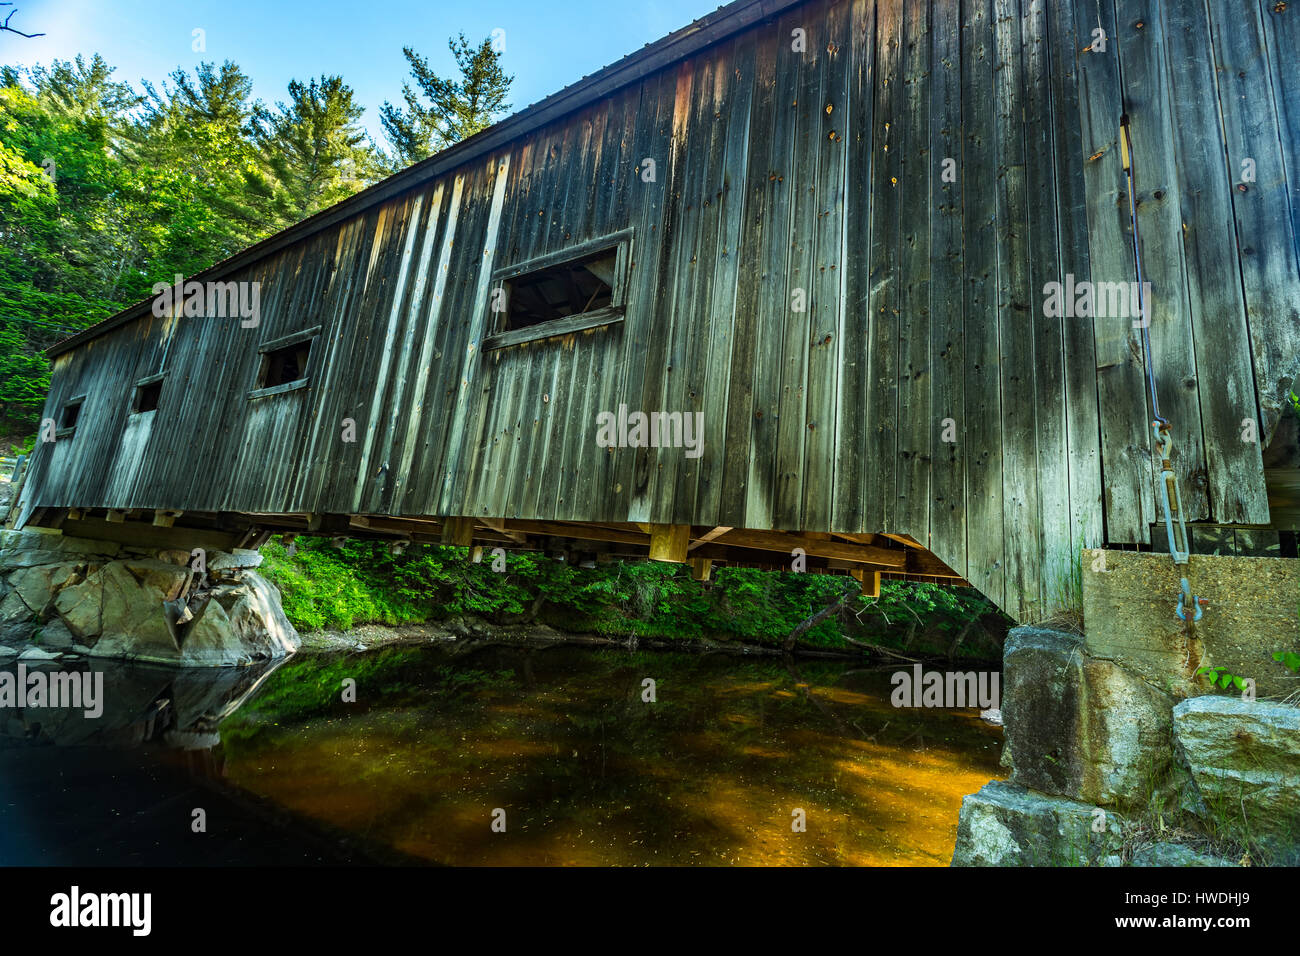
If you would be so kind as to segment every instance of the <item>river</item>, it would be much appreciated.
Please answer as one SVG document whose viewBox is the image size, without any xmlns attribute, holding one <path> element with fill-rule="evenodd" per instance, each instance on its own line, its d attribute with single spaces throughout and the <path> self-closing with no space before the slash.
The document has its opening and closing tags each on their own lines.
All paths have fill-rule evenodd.
<svg viewBox="0 0 1300 956">
<path fill-rule="evenodd" d="M 348 654 L 301 653 L 276 667 L 195 671 L 103 663 L 105 710 L 99 718 L 50 708 L 0 712 L 0 864 L 309 863 L 431 863 L 474 865 L 947 865 L 952 853 L 961 798 L 1000 776 L 1001 730 L 981 723 L 976 711 L 892 707 L 890 670 L 846 662 L 605 649 L 458 644 L 401 645 Z"/>
</svg>

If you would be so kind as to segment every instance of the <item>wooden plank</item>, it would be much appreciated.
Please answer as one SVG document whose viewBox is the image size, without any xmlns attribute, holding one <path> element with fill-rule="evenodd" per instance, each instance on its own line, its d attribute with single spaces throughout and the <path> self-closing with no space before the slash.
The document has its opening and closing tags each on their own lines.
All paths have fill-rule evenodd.
<svg viewBox="0 0 1300 956">
<path fill-rule="evenodd" d="M 785 262 L 777 267 L 784 272 L 784 300 L 773 314 L 770 343 L 776 395 L 772 406 L 775 431 L 771 526 L 786 529 L 804 529 L 805 440 L 808 429 L 807 390 L 811 383 L 809 364 L 813 315 L 820 302 L 811 300 L 815 290 L 816 235 L 824 189 L 817 176 L 817 158 L 824 105 L 824 59 L 829 41 L 820 5 L 804 8 L 800 23 L 809 34 L 808 50 L 794 57 L 789 72 L 796 79 L 789 103 L 779 100 L 778 108 L 791 114 L 789 163 L 781 168 L 789 198 Z"/>
<path fill-rule="evenodd" d="M 832 528 L 845 531 L 866 531 L 864 524 L 864 471 L 871 465 L 864 459 L 869 398 L 870 265 L 868 255 L 874 193 L 872 168 L 876 152 L 873 148 L 876 33 L 874 0 L 852 0 L 849 49 L 850 71 L 846 115 L 846 206 L 844 232 L 845 242 L 843 320 L 836 353 L 837 379 L 835 403 L 836 454 Z"/>
<path fill-rule="evenodd" d="M 1056 151 L 1046 13 L 1047 0 L 1022 0 L 1020 29 L 1025 93 L 1023 116 L 1027 216 L 1028 320 L 1033 339 L 1034 382 L 1033 471 L 1037 479 L 1037 567 L 1025 571 L 1038 580 L 1040 615 L 1048 615 L 1069 602 L 1072 559 L 1077 537 L 1071 525 L 1064 326 L 1075 319 L 1045 316 L 1043 289 L 1048 282 L 1061 282 L 1056 205 L 1055 198 Z"/>
<path fill-rule="evenodd" d="M 1300 272 L 1300 71 L 1289 68 L 1296 50 L 1300 48 L 1300 14 L 1294 4 L 1285 4 L 1272 0 L 1259 0 L 1274 92 L 1274 107 L 1277 118 L 1279 138 L 1284 158 L 1289 198 L 1288 207 L 1297 272 Z M 1269 376 L 1259 376 L 1264 381 L 1273 381 Z"/>
<path fill-rule="evenodd" d="M 481 364 L 480 346 L 488 314 L 487 308 L 496 249 L 499 240 L 498 229 L 509 168 L 509 154 L 490 162 L 491 209 L 483 239 L 476 247 L 482 250 L 478 262 L 478 274 L 472 309 L 468 319 L 470 329 L 463 376 L 456 393 L 453 414 L 446 447 L 459 451 L 457 458 L 449 461 L 443 475 L 439 510 L 443 512 L 454 510 L 451 503 L 464 491 L 463 483 L 469 466 L 463 460 L 463 449 L 477 447 L 481 437 L 481 425 L 472 433 L 467 430 L 467 422 L 472 417 L 480 386 L 478 380 Z"/>
<path fill-rule="evenodd" d="M 715 250 L 717 217 L 712 205 L 705 206 L 704 193 L 721 157 L 722 139 L 717 130 L 719 85 L 730 72 L 721 48 L 682 64 L 683 73 L 690 76 L 689 84 L 679 83 L 674 138 L 679 141 L 681 172 L 674 195 L 673 252 L 670 277 L 665 278 L 674 291 L 667 299 L 670 319 L 663 331 L 667 347 L 656 407 L 668 413 L 679 412 L 692 423 L 706 415 L 700 393 L 707 357 L 698 342 L 702 336 L 707 343 L 709 315 L 700 303 L 710 300 Z M 690 458 L 682 447 L 658 450 L 657 465 L 651 476 L 651 496 L 656 502 L 656 517 L 672 523 L 688 523 L 694 518 L 698 458 Z"/>
<path fill-rule="evenodd" d="M 695 538 L 690 544 L 688 550 L 693 550 L 725 534 L 733 529 L 729 527 L 721 526 L 716 526 L 709 531 Z"/>
<path fill-rule="evenodd" d="M 1295 231 L 1294 193 L 1287 188 L 1300 174 L 1294 100 L 1274 98 L 1279 84 L 1284 97 L 1300 91 L 1295 75 L 1296 40 L 1300 37 L 1295 3 L 1269 14 L 1270 31 L 1289 38 L 1291 45 L 1280 45 L 1277 61 L 1270 64 L 1261 10 L 1254 4 L 1226 4 L 1213 2 L 1212 38 L 1219 85 L 1219 94 L 1237 236 L 1241 251 L 1240 264 L 1265 438 L 1271 436 L 1300 368 L 1300 238 Z M 1245 182 L 1243 163 L 1253 159 L 1255 182 Z M 1281 132 L 1288 134 L 1284 145 Z"/>
<path fill-rule="evenodd" d="M 84 518 L 79 520 L 66 519 L 61 526 L 64 535 L 114 542 L 143 548 L 183 548 L 187 550 L 202 548 L 208 551 L 230 550 L 235 546 L 239 533 L 180 527 L 155 528 L 150 524 L 136 521 L 111 523 L 102 519 Z"/>
<path fill-rule="evenodd" d="M 746 520 L 746 504 L 751 496 L 751 447 L 754 440 L 756 416 L 761 412 L 755 389 L 755 362 L 762 330 L 758 317 L 761 285 L 768 281 L 763 272 L 763 254 L 766 234 L 772 230 L 774 219 L 770 181 L 770 152 L 773 141 L 773 116 L 777 108 L 776 77 L 777 59 L 789 56 L 787 39 L 776 28 L 759 31 L 755 60 L 751 116 L 744 180 L 743 230 L 739 239 L 738 272 L 733 340 L 731 344 L 725 434 L 729 437 L 725 447 L 718 523 L 742 527 Z"/>
<path fill-rule="evenodd" d="M 876 7 L 876 97 L 873 115 L 873 148 L 877 152 L 871 175 L 872 203 L 869 253 L 870 273 L 868 300 L 870 323 L 867 369 L 867 419 L 863 447 L 864 482 L 863 519 L 859 531 L 902 531 L 895 521 L 897 492 L 898 354 L 899 324 L 899 238 L 902 132 L 905 121 L 902 64 L 902 0 L 881 0 Z"/>
<path fill-rule="evenodd" d="M 1119 0 L 1116 10 L 1121 74 L 1123 79 L 1125 110 L 1129 115 L 1136 186 L 1143 275 L 1151 288 L 1149 342 L 1162 414 L 1172 422 L 1176 451 L 1173 466 L 1179 481 L 1185 520 L 1205 520 L 1211 517 L 1204 479 L 1206 462 L 1200 410 L 1195 391 L 1186 386 L 1188 381 L 1196 381 L 1197 372 L 1180 237 L 1182 217 L 1174 153 L 1169 147 L 1172 138 L 1168 68 L 1163 46 L 1161 18 L 1150 15 L 1146 0 Z M 1100 323 L 1124 321 L 1109 317 Z"/>
<path fill-rule="evenodd" d="M 964 367 L 966 354 L 963 309 L 963 282 L 965 266 L 962 233 L 963 196 L 961 87 L 962 83 L 960 4 L 936 4 L 933 10 L 930 98 L 930 206 L 929 221 L 931 250 L 930 305 L 930 367 L 931 371 L 929 545 L 948 565 L 966 574 L 965 442 L 958 427 L 965 421 Z"/>
<path fill-rule="evenodd" d="M 977 0 L 965 8 L 962 35 L 962 108 L 964 139 L 959 170 L 963 181 L 972 185 L 964 191 L 963 224 L 966 276 L 963 299 L 965 338 L 965 416 L 957 422 L 958 441 L 964 445 L 967 511 L 967 578 L 1000 607 L 1006 607 L 1002 494 L 1003 473 L 1001 395 L 998 378 L 999 348 L 997 329 L 997 208 L 992 184 L 995 180 L 993 96 L 994 51 L 990 0 Z"/>
<path fill-rule="evenodd" d="M 1129 282 L 1137 274 L 1131 250 L 1128 207 L 1117 139 L 1121 99 L 1117 35 L 1113 0 L 1099 0 L 1095 8 L 1080 4 L 1075 9 L 1078 40 L 1091 49 L 1079 58 L 1080 141 L 1086 187 L 1091 282 Z M 1128 321 L 1093 320 L 1101 440 L 1106 541 L 1116 543 L 1146 543 L 1150 526 L 1157 518 L 1154 510 L 1151 438 L 1145 411 L 1139 414 L 1136 397 L 1145 389 L 1140 333 Z M 1105 30 L 1105 50 L 1093 43 L 1093 30 Z"/>
<path fill-rule="evenodd" d="M 627 316 L 618 371 L 621 380 L 618 404 L 627 404 L 630 411 L 645 410 L 647 362 L 652 361 L 657 333 L 656 306 L 663 254 L 662 229 L 667 216 L 672 119 L 675 100 L 675 74 L 670 71 L 645 82 L 633 143 L 633 161 L 626 174 L 631 182 L 627 202 L 635 234 L 629 277 Z M 635 448 L 616 448 L 611 451 L 613 484 L 606 492 L 612 499 L 608 514 L 645 520 L 648 516 L 649 504 L 645 497 L 646 461 Z M 646 181 L 650 168 L 644 162 L 654 160 L 654 181 Z"/>
<path fill-rule="evenodd" d="M 816 267 L 810 292 L 811 335 L 808 339 L 807 414 L 802 508 L 804 528 L 830 529 L 836 492 L 838 395 L 841 355 L 844 348 L 846 277 L 851 267 L 846 228 L 851 192 L 847 179 L 854 58 L 853 2 L 832 3 L 827 11 L 825 52 L 822 58 L 824 108 L 819 110 L 817 177 Z"/>
<path fill-rule="evenodd" d="M 647 350 L 639 357 L 644 364 L 640 403 L 634 407 L 649 412 L 666 411 L 665 398 L 674 365 L 681 320 L 673 307 L 680 291 L 673 281 L 678 250 L 691 241 L 683 232 L 683 210 L 678 200 L 690 172 L 686 157 L 690 110 L 694 77 L 688 62 L 669 72 L 671 81 L 661 91 L 667 102 L 662 104 L 665 136 L 657 152 L 660 162 L 656 187 L 659 191 L 656 198 L 665 205 L 653 261 L 655 283 L 649 312 L 654 322 L 654 334 L 649 337 Z M 660 495 L 658 477 L 664 469 L 675 475 L 675 465 L 684 453 L 678 449 L 660 449 L 646 446 L 635 449 L 629 514 L 636 518 L 666 518 L 670 512 L 668 504 Z"/>
<path fill-rule="evenodd" d="M 1087 211 L 1080 123 L 1079 78 L 1080 58 L 1086 56 L 1069 5 L 1051 3 L 1047 4 L 1057 220 L 1058 226 L 1058 276 L 1090 276 Z M 1091 319 L 1077 317 L 1064 323 L 1065 371 L 1065 403 L 1067 427 L 1071 549 L 1101 545 L 1104 532 L 1101 483 L 1102 475 L 1096 356 Z"/>
<path fill-rule="evenodd" d="M 845 559 L 886 567 L 903 569 L 907 564 L 907 556 L 905 551 L 831 541 L 821 541 L 802 535 L 740 529 L 736 529 L 715 540 L 714 544 L 762 550 L 780 551 L 790 554 L 795 547 L 801 548 L 810 556 Z"/>
<path fill-rule="evenodd" d="M 776 528 L 776 489 L 781 420 L 783 336 L 792 298 L 788 275 L 792 253 L 792 216 L 801 182 L 795 162 L 796 122 L 800 83 L 807 70 L 815 69 L 820 25 L 808 22 L 808 14 L 797 8 L 781 16 L 776 28 L 775 75 L 772 82 L 771 137 L 765 157 L 754 151 L 754 158 L 766 164 L 766 218 L 756 238 L 761 243 L 757 262 L 758 292 L 756 306 L 758 327 L 753 369 L 753 419 L 751 424 L 744 520 L 735 522 L 746 527 Z M 795 29 L 806 30 L 806 50 L 792 50 L 791 38 Z"/>
<path fill-rule="evenodd" d="M 1039 577 L 1042 566 L 1037 464 L 1036 358 L 1034 348 L 1035 290 L 1031 290 L 1028 266 L 1028 206 L 1023 118 L 1026 101 L 1017 0 L 994 0 L 994 132 L 996 160 L 995 174 L 998 227 L 998 276 L 997 295 L 1002 403 L 1003 488 L 1002 507 L 1007 546 L 1005 554 L 1007 605 L 1020 621 L 1036 620 L 1042 599 Z"/>
<path fill-rule="evenodd" d="M 718 213 L 712 299 L 708 302 L 709 324 L 708 353 L 700 399 L 707 407 L 711 439 L 698 463 L 695 496 L 698 520 L 704 523 L 716 522 L 722 506 L 726 443 L 715 439 L 730 420 L 729 399 L 733 344 L 736 336 L 740 253 L 745 212 L 747 167 L 755 83 L 757 36 L 752 32 L 738 39 L 728 65 L 730 72 L 723 94 L 731 99 L 720 104 L 720 112 L 726 125 L 722 166 L 713 198 Z"/>
<path fill-rule="evenodd" d="M 442 527 L 441 540 L 444 545 L 462 547 L 468 547 L 472 542 L 474 535 L 474 528 L 475 522 L 473 518 L 463 517 L 450 517 L 445 520 Z"/>
<path fill-rule="evenodd" d="M 1206 452 L 1206 483 L 1211 512 L 1217 521 L 1228 523 L 1265 523 L 1268 519 L 1267 491 L 1264 485 L 1260 435 L 1265 434 L 1259 418 L 1236 242 L 1225 242 L 1223 224 L 1232 218 L 1231 182 L 1224 164 L 1225 148 L 1218 113 L 1218 84 L 1210 38 L 1210 26 L 1204 6 L 1178 5 L 1163 12 L 1163 35 L 1170 82 L 1169 104 L 1190 317 L 1194 336 L 1199 400 Z M 1250 422 L 1255 426 L 1253 441 L 1242 441 Z"/>
<path fill-rule="evenodd" d="M 931 70 L 929 4 L 924 0 L 905 0 L 901 61 L 903 109 L 898 147 L 901 226 L 897 256 L 900 279 L 897 376 L 898 414 L 897 458 L 895 464 L 896 510 L 892 528 L 929 543 L 930 481 L 933 457 L 931 318 L 931 245 L 930 228 L 932 169 L 929 74 Z"/>
</svg>

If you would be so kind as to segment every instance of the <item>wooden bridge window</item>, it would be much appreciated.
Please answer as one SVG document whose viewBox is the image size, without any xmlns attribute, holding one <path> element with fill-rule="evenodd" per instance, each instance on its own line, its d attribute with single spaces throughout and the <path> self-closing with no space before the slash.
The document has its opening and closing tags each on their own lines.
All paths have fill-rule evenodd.
<svg viewBox="0 0 1300 956">
<path fill-rule="evenodd" d="M 255 388 L 250 393 L 250 398 L 276 394 L 303 387 L 307 384 L 310 366 L 312 343 L 322 327 L 316 327 L 287 335 L 260 345 L 261 361 Z"/>
<path fill-rule="evenodd" d="M 300 344 L 275 350 L 266 354 L 264 361 L 264 372 L 259 387 L 272 387 L 296 381 L 304 377 L 310 351 L 310 341 Z"/>
<path fill-rule="evenodd" d="M 622 321 L 630 233 L 624 232 L 500 270 L 494 277 L 492 293 L 492 334 L 484 342 L 484 349 L 503 347 L 537 339 L 560 335 Z"/>
<path fill-rule="evenodd" d="M 563 263 L 518 277 L 510 281 L 504 331 L 529 327 L 545 322 L 609 307 L 613 300 L 613 283 L 617 254 L 616 250 L 608 250 L 587 258 Z"/>
<path fill-rule="evenodd" d="M 140 380 L 135 386 L 131 412 L 137 414 L 156 410 L 159 406 L 164 375 L 156 375 Z"/>
<path fill-rule="evenodd" d="M 56 431 L 56 437 L 66 437 L 73 434 L 79 420 L 80 412 L 86 396 L 82 395 L 69 400 L 63 405 L 60 417 L 59 426 Z"/>
</svg>

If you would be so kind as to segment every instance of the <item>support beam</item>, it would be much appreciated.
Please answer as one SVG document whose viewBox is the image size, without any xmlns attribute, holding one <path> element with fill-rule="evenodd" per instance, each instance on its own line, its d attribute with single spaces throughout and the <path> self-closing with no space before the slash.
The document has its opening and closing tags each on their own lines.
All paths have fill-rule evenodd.
<svg viewBox="0 0 1300 956">
<path fill-rule="evenodd" d="M 228 551 L 238 546 L 241 533 L 179 527 L 155 528 L 150 523 L 126 521 L 114 523 L 99 519 L 67 520 L 62 528 L 64 535 L 117 542 L 121 544 L 146 548 L 190 550 L 200 548 L 210 551 Z"/>
<path fill-rule="evenodd" d="M 328 513 L 310 513 L 307 517 L 307 530 L 313 534 L 328 535 L 332 536 L 345 533 L 351 528 L 351 516 L 346 514 Z M 233 516 L 224 522 L 228 524 L 233 522 Z M 223 523 L 219 517 L 218 526 Z"/>
<path fill-rule="evenodd" d="M 717 539 L 717 544 L 789 553 L 796 547 L 803 548 L 808 555 L 830 558 L 836 558 L 903 570 L 907 562 L 907 553 L 900 549 L 890 549 L 831 541 L 819 541 L 795 534 L 738 530 L 734 530 Z"/>
<path fill-rule="evenodd" d="M 686 525 L 652 524 L 650 528 L 650 560 L 675 563 L 685 563 L 687 559 L 691 526 Z"/>
<path fill-rule="evenodd" d="M 537 535 L 546 535 L 607 542 L 645 547 L 650 543 L 647 535 L 636 531 L 619 530 L 605 526 L 599 526 L 528 520 L 511 520 L 504 526 L 508 531 Z"/>
<path fill-rule="evenodd" d="M 692 572 L 692 578 L 697 581 L 706 582 L 710 580 L 711 576 L 712 560 L 707 558 L 693 558 L 690 560 Z"/>
<path fill-rule="evenodd" d="M 923 549 L 925 547 L 909 535 L 891 534 L 886 533 L 881 536 L 902 544 L 908 547 Z"/>
<path fill-rule="evenodd" d="M 441 540 L 443 545 L 463 547 L 468 547 L 472 545 L 475 522 L 473 518 L 461 517 L 451 517 L 446 519 L 443 525 Z"/>
<path fill-rule="evenodd" d="M 733 528 L 724 526 L 719 526 L 714 528 L 692 541 L 687 550 L 693 550 L 712 541 L 721 536 L 733 530 Z"/>
<path fill-rule="evenodd" d="M 521 544 L 527 544 L 527 538 L 525 534 L 507 530 L 504 519 L 484 518 L 478 519 L 480 523 L 504 536 Z"/>
<path fill-rule="evenodd" d="M 881 589 L 881 572 L 857 568 L 849 571 L 849 574 L 860 582 L 862 596 L 872 598 L 879 598 Z"/>
<path fill-rule="evenodd" d="M 170 527 L 174 526 L 175 519 L 183 515 L 185 511 L 179 510 L 155 510 L 152 523 L 156 527 Z"/>
</svg>

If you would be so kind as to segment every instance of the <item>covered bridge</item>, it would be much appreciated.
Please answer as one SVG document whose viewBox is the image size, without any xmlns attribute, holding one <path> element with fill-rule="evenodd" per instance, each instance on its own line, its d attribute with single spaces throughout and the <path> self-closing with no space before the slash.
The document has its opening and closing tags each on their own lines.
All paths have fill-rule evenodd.
<svg viewBox="0 0 1300 956">
<path fill-rule="evenodd" d="M 1018 619 L 1037 619 L 1068 599 L 1080 546 L 1160 546 L 1148 354 L 1187 520 L 1215 526 L 1277 528 L 1270 510 L 1264 461 L 1300 366 L 1300 4 L 1241 0 L 739 0 L 465 141 L 197 275 L 202 295 L 144 302 L 56 345 L 47 420 L 10 522 L 120 541 L 256 543 L 269 533 L 306 532 L 687 559 L 787 566 L 802 547 L 810 569 L 852 570 L 869 588 L 881 575 L 970 582 Z M 1119 121 L 1128 115 L 1150 348 L 1127 291 L 1138 279 Z"/>
</svg>

